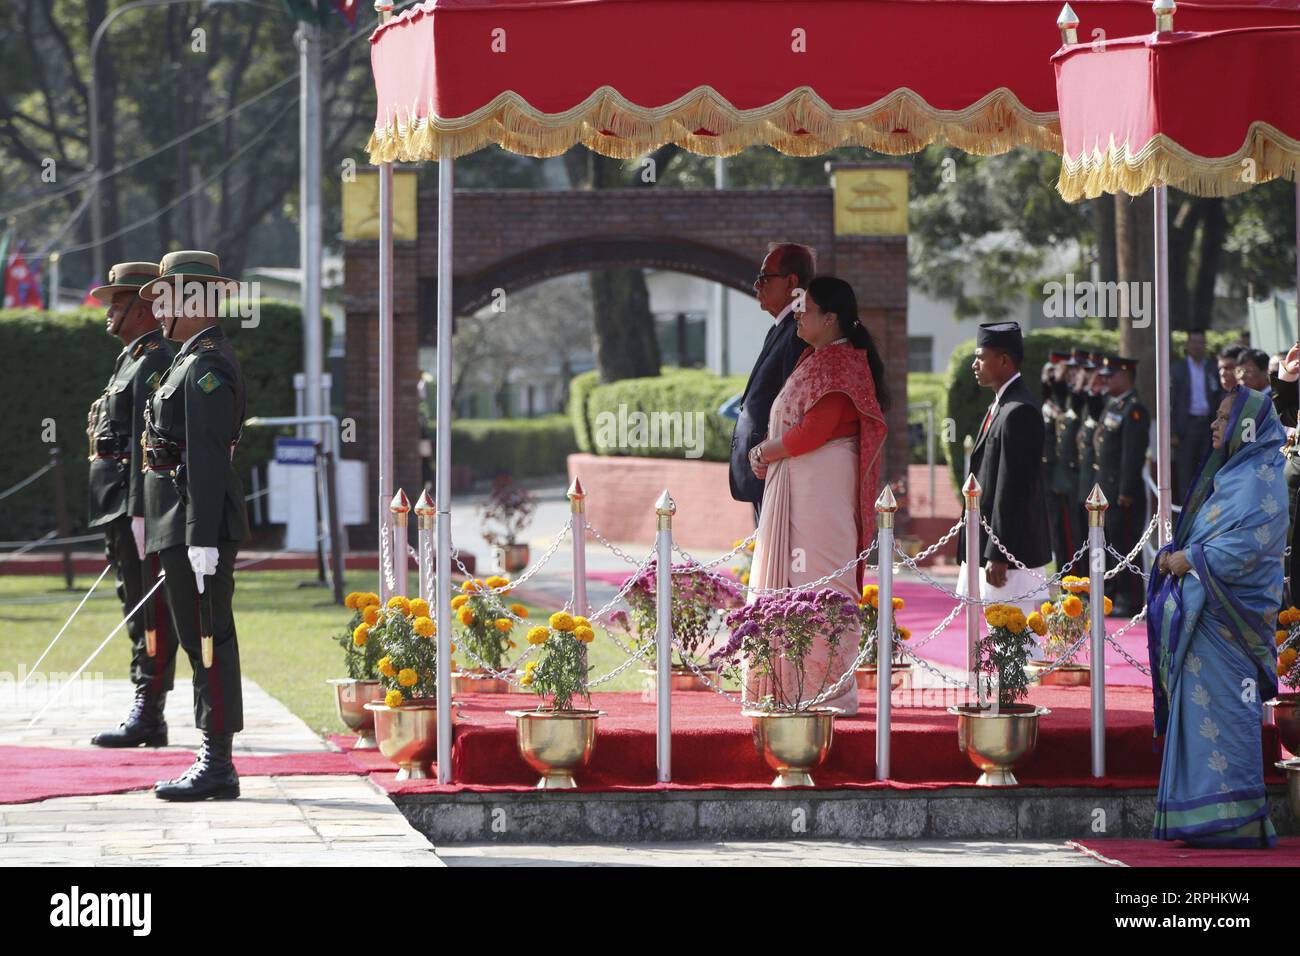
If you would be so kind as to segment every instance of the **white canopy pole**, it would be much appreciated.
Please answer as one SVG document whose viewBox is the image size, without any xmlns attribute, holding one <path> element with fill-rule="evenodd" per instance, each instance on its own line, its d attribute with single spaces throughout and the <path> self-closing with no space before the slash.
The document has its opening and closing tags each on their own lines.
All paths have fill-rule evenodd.
<svg viewBox="0 0 1300 956">
<path fill-rule="evenodd" d="M 449 783 L 451 779 L 452 726 L 451 719 L 450 634 L 451 527 L 450 522 L 452 334 L 452 233 L 454 188 L 452 158 L 445 156 L 439 160 L 437 239 L 437 299 L 436 460 L 435 500 L 437 516 L 436 601 L 438 656 L 437 778 L 439 783 Z"/>
<path fill-rule="evenodd" d="M 1157 501 L 1158 517 L 1157 540 L 1162 547 L 1172 539 L 1172 467 L 1170 419 L 1170 341 L 1167 186 L 1162 183 L 1155 187 L 1154 196 L 1155 236 L 1155 273 L 1154 278 L 1156 307 L 1155 328 L 1157 459 Z M 1175 0 L 1155 0 L 1152 6 L 1158 33 L 1173 31 L 1173 16 L 1176 10 Z"/>
<path fill-rule="evenodd" d="M 384 604 L 393 594 L 388 585 L 386 559 L 391 541 L 389 536 L 390 518 L 389 506 L 393 492 L 393 235 L 393 171 L 391 162 L 379 165 L 380 232 L 379 241 L 378 350 L 379 385 L 378 434 L 378 485 L 376 518 L 379 531 L 379 593 Z"/>
</svg>

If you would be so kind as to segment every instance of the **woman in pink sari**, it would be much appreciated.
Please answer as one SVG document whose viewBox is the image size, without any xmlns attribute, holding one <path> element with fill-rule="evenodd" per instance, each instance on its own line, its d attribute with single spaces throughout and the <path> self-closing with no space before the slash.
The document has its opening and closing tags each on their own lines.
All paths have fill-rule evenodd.
<svg viewBox="0 0 1300 956">
<path fill-rule="evenodd" d="M 859 321 L 855 293 L 846 281 L 828 276 L 814 279 L 806 291 L 804 308 L 797 318 L 797 335 L 809 345 L 772 405 L 768 437 L 751 451 L 751 465 L 765 486 L 749 585 L 758 588 L 798 588 L 850 563 L 870 542 L 875 534 L 874 511 L 881 453 L 887 429 L 882 410 L 890 406 L 881 359 L 867 328 Z M 848 669 L 857 655 L 857 641 L 844 641 L 833 651 L 825 645 L 815 648 L 807 660 L 806 687 L 829 689 Z M 824 704 L 854 715 L 858 708 L 856 682 L 852 674 Z M 861 563 L 818 587 L 831 587 L 857 599 L 864 571 Z M 766 691 L 756 679 L 749 682 L 749 699 L 761 698 Z"/>
</svg>

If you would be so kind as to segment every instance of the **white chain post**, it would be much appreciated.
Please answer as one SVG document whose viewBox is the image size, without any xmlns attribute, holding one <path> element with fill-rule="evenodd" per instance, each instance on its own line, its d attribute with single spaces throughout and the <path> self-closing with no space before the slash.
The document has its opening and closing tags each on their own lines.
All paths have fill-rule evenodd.
<svg viewBox="0 0 1300 956">
<path fill-rule="evenodd" d="M 408 565 L 409 561 L 408 515 L 411 510 L 409 500 L 400 487 L 391 501 L 390 507 L 394 537 L 393 547 L 394 579 L 395 594 L 409 597 Z"/>
<path fill-rule="evenodd" d="M 890 486 L 886 483 L 876 502 L 879 548 L 877 640 L 876 657 L 877 703 L 876 780 L 885 781 L 890 777 L 890 755 L 893 631 L 894 616 L 892 603 L 894 532 L 895 516 L 898 506 Z"/>
<path fill-rule="evenodd" d="M 965 552 L 967 597 L 974 600 L 967 603 L 966 616 L 968 681 L 976 687 L 979 704 L 983 708 L 983 691 L 978 679 L 978 652 L 980 624 L 980 547 L 980 498 L 983 490 L 974 475 L 969 473 L 962 490 L 965 502 Z"/>
<path fill-rule="evenodd" d="M 1097 778 L 1105 777 L 1105 673 L 1104 660 L 1106 637 L 1104 602 L 1105 548 L 1104 519 L 1108 506 L 1107 500 L 1099 485 L 1095 484 L 1086 501 L 1089 523 L 1090 567 L 1090 627 L 1091 755 L 1092 777 Z"/>
<path fill-rule="evenodd" d="M 585 552 L 586 530 L 585 499 L 586 493 L 579 479 L 575 477 L 567 492 L 571 508 L 571 528 L 573 535 L 573 584 L 572 597 L 574 613 L 582 616 L 586 615 L 589 608 L 585 575 Z"/>
<path fill-rule="evenodd" d="M 432 566 L 432 538 L 434 531 L 434 517 L 436 513 L 435 505 L 426 488 L 421 494 L 414 509 L 417 516 L 418 563 L 417 567 L 419 596 L 432 606 L 436 602 L 433 592 L 434 570 Z"/>
<path fill-rule="evenodd" d="M 657 625 L 656 631 L 657 657 L 656 690 L 657 712 L 657 781 L 662 783 L 671 782 L 671 666 L 672 644 L 671 615 L 672 583 L 672 519 L 677 506 L 666 488 L 656 502 L 657 528 L 657 565 L 656 569 Z"/>
</svg>

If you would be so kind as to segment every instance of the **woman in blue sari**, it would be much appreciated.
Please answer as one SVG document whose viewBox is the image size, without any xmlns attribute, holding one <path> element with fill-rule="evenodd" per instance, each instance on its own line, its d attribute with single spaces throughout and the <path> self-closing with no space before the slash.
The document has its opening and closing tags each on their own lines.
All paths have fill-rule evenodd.
<svg viewBox="0 0 1300 956">
<path fill-rule="evenodd" d="M 1281 604 L 1283 581 L 1282 557 L 1288 528 L 1287 490 L 1283 474 L 1284 429 L 1267 396 L 1240 385 L 1225 398 L 1212 425 L 1212 449 L 1186 497 L 1173 542 L 1160 551 L 1148 585 L 1149 647 L 1155 702 L 1155 733 L 1165 736 L 1153 837 L 1207 847 L 1272 847 L 1277 843 L 1265 793 L 1261 735 L 1263 702 L 1276 695 L 1274 623 Z"/>
</svg>

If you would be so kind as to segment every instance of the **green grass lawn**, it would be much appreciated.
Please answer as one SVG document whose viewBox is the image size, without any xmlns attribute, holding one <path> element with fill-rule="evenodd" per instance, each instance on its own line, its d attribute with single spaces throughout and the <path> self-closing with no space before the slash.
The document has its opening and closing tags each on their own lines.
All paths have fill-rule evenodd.
<svg viewBox="0 0 1300 956">
<path fill-rule="evenodd" d="M 347 625 L 352 612 L 333 604 L 328 589 L 298 585 L 311 577 L 309 572 L 249 570 L 236 574 L 235 613 L 244 678 L 253 680 L 319 733 L 343 731 L 335 713 L 332 691 L 323 681 L 344 675 L 340 649 L 329 638 Z M 85 592 L 66 592 L 61 576 L 0 576 L 0 671 L 15 675 L 35 662 Z M 109 577 L 105 579 L 40 667 L 44 674 L 69 674 L 79 666 L 123 616 Z M 128 678 L 129 644 L 123 628 L 87 670 L 108 679 Z M 599 628 L 589 651 L 593 677 L 601 676 L 626 659 L 621 651 Z M 635 664 L 598 690 L 639 690 L 644 680 Z M 371 589 L 376 585 L 372 575 L 357 574 L 347 581 L 347 590 Z M 188 660 L 182 652 L 177 667 L 178 678 L 190 676 Z M 93 577 L 78 577 L 78 588 L 88 588 Z M 524 646 L 521 628 L 514 640 Z"/>
</svg>

